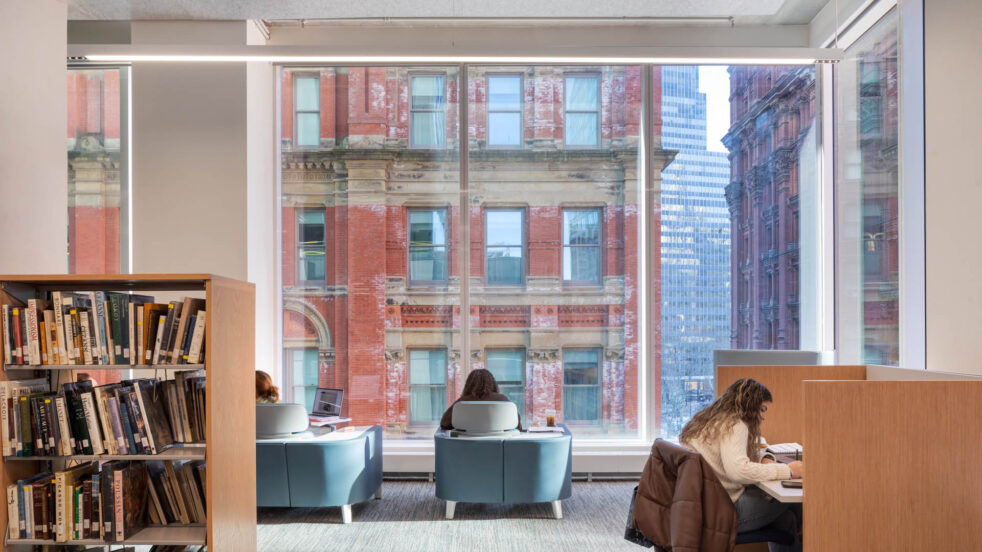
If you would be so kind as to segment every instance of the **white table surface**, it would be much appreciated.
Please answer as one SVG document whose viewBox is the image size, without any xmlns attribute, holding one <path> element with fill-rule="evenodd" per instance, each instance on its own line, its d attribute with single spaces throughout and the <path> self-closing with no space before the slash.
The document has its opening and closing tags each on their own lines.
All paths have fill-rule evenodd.
<svg viewBox="0 0 982 552">
<path fill-rule="evenodd" d="M 803 489 L 799 488 L 789 488 L 783 487 L 780 480 L 756 483 L 756 486 L 782 503 L 803 503 Z M 799 479 L 795 481 L 801 481 Z"/>
<path fill-rule="evenodd" d="M 333 441 L 353 439 L 363 436 L 365 432 L 375 426 L 361 426 L 357 427 L 349 426 L 353 429 L 345 429 L 330 431 L 329 429 L 313 427 L 305 431 L 294 434 L 288 437 L 275 438 L 269 439 L 257 439 L 256 443 L 287 442 Z"/>
</svg>

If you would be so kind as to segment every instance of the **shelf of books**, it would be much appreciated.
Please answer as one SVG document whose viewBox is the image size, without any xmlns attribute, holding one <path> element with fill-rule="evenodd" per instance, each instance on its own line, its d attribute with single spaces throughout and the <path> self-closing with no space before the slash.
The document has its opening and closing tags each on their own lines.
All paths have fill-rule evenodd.
<svg viewBox="0 0 982 552">
<path fill-rule="evenodd" d="M 254 369 L 254 285 L 208 274 L 149 275 L 105 275 L 0 276 L 0 330 L 3 370 L 0 374 L 0 439 L 2 443 L 1 483 L 7 494 L 7 509 L 0 508 L 0 530 L 5 530 L 4 550 L 41 545 L 147 545 L 204 547 L 211 551 L 255 551 L 256 541 Z M 99 370 L 119 370 L 123 377 L 107 377 L 98 385 Z"/>
</svg>

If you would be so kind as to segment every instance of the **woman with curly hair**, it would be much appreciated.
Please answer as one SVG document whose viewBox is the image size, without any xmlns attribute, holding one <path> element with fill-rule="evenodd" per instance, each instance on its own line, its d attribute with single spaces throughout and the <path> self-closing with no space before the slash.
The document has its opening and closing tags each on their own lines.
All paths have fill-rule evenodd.
<svg viewBox="0 0 982 552">
<path fill-rule="evenodd" d="M 452 412 L 455 405 L 462 401 L 497 401 L 506 402 L 510 400 L 501 393 L 493 375 L 488 369 L 476 369 L 471 372 L 466 379 L 463 391 L 459 399 L 452 404 L 445 412 L 441 420 L 441 428 L 446 430 L 453 429 L 452 420 Z M 521 430 L 520 415 L 517 428 Z"/>
<path fill-rule="evenodd" d="M 771 526 L 795 535 L 795 544 L 790 547 L 769 542 L 770 552 L 797 552 L 801 550 L 800 533 L 800 516 L 791 505 L 778 502 L 756 487 L 755 482 L 799 478 L 803 476 L 803 464 L 799 461 L 784 464 L 775 462 L 774 456 L 761 454 L 761 424 L 765 421 L 768 408 L 773 400 L 771 393 L 765 386 L 748 377 L 736 381 L 726 389 L 720 397 L 697 413 L 683 428 L 679 438 L 683 445 L 700 453 L 708 462 L 733 501 L 738 515 L 738 531 L 743 532 Z"/>
</svg>

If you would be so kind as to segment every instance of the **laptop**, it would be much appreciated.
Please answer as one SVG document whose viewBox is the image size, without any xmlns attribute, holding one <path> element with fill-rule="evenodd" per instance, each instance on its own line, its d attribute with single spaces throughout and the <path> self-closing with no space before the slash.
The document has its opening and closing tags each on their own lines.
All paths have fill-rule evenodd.
<svg viewBox="0 0 982 552">
<path fill-rule="evenodd" d="M 329 423 L 339 421 L 341 412 L 344 391 L 340 389 L 322 388 L 318 388 L 315 393 L 314 401 L 312 411 L 309 417 L 311 422 L 324 423 Z"/>
</svg>

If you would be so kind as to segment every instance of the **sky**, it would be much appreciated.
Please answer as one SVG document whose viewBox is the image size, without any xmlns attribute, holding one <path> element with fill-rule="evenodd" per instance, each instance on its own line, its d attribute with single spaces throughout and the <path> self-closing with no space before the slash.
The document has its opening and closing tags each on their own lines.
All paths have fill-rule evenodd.
<svg viewBox="0 0 982 552">
<path fill-rule="evenodd" d="M 701 65 L 699 69 L 699 91 L 706 94 L 707 108 L 707 149 L 711 151 L 728 152 L 720 140 L 726 134 L 730 123 L 729 118 L 730 114 L 729 97 L 730 87 L 727 66 L 717 66 Z"/>
</svg>

